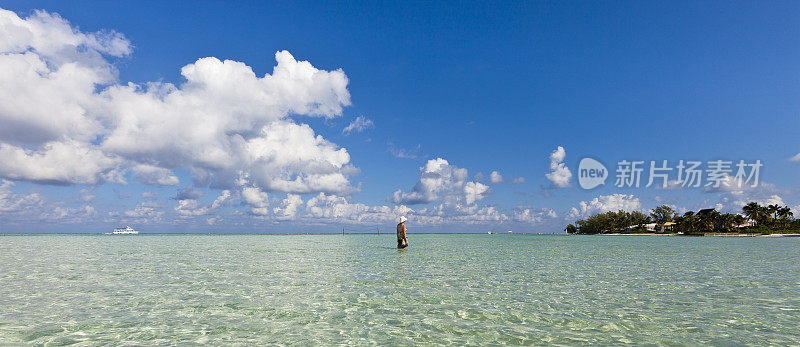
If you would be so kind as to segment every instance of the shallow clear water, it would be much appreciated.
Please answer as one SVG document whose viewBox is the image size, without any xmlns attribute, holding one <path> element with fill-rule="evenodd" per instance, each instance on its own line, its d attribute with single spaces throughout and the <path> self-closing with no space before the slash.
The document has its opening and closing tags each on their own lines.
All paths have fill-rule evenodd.
<svg viewBox="0 0 800 347">
<path fill-rule="evenodd" d="M 647 344 L 800 344 L 800 238 L 703 238 L 646 236 L 433 235 L 410 235 L 411 247 L 396 251 L 393 235 L 159 235 L 118 236 L 42 235 L 0 237 L 0 344 L 35 343 L 67 344 L 71 343 L 190 344 L 212 343 L 389 344 L 425 343 L 484 344 L 599 344 L 622 343 Z"/>
</svg>

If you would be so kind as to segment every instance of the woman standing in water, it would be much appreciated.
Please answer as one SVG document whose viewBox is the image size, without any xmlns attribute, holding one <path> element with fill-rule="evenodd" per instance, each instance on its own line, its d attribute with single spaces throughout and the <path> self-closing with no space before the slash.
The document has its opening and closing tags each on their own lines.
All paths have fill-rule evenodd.
<svg viewBox="0 0 800 347">
<path fill-rule="evenodd" d="M 405 221 L 406 223 L 407 219 L 404 215 L 400 217 L 400 222 L 397 226 L 397 248 L 400 249 L 404 248 L 408 246 L 408 238 L 407 240 Z"/>
</svg>

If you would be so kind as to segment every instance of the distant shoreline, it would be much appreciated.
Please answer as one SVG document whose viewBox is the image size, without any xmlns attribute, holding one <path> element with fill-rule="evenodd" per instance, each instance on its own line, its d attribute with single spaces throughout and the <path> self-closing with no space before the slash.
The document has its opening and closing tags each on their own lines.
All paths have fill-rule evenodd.
<svg viewBox="0 0 800 347">
<path fill-rule="evenodd" d="M 684 236 L 689 237 L 800 237 L 800 234 L 769 234 L 747 233 L 718 233 L 696 234 L 653 233 L 611 233 L 607 234 L 575 234 L 578 235 L 585 235 L 608 236 L 673 236 L 680 237 Z"/>
<path fill-rule="evenodd" d="M 108 233 L 0 233 L 0 236 L 19 236 L 42 235 L 76 235 L 109 236 L 124 237 L 128 236 L 157 235 L 244 235 L 318 235 L 322 236 L 327 235 L 335 236 L 348 235 L 375 235 L 373 236 L 396 235 L 392 232 L 388 233 L 343 233 L 339 232 L 329 233 L 155 233 L 141 232 L 137 234 L 118 234 L 116 235 Z M 496 233 L 488 234 L 484 232 L 478 232 L 474 233 L 408 233 L 411 235 L 495 235 L 555 235 L 568 236 L 570 235 L 562 232 L 548 233 Z"/>
<path fill-rule="evenodd" d="M 683 236 L 690 237 L 770 237 L 774 238 L 779 237 L 800 237 L 800 233 L 790 234 L 782 234 L 732 233 L 685 234 L 663 233 L 619 233 L 597 234 L 578 234 L 556 233 L 494 233 L 490 234 L 484 233 L 414 233 L 414 235 L 484 235 L 488 236 L 503 235 L 531 235 L 554 236 L 662 236 L 679 237 Z M 170 235 L 179 236 L 183 235 L 188 236 L 240 236 L 244 235 L 253 236 L 300 236 L 304 235 L 313 236 L 340 236 L 344 234 L 340 233 L 141 233 L 134 235 L 113 235 L 106 233 L 0 233 L 0 236 L 37 236 L 60 235 L 101 236 L 126 237 L 147 236 L 166 236 Z M 380 234 L 372 233 L 346 233 L 343 235 L 372 235 L 376 236 L 387 235 L 394 235 L 391 233 Z"/>
</svg>

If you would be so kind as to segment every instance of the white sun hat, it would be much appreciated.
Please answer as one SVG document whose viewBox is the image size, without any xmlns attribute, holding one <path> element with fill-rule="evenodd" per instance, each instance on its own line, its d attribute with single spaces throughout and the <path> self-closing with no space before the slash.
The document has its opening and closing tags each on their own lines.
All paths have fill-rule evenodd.
<svg viewBox="0 0 800 347">
<path fill-rule="evenodd" d="M 399 221 L 401 223 L 408 221 L 406 220 L 408 219 L 404 216 L 400 216 Z"/>
</svg>

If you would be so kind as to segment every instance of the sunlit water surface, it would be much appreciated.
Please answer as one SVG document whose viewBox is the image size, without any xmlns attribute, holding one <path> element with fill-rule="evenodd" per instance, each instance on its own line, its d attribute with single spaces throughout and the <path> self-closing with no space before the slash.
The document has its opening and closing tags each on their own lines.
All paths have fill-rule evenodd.
<svg viewBox="0 0 800 347">
<path fill-rule="evenodd" d="M 38 343 L 221 344 L 237 343 L 366 344 L 452 343 L 459 345 L 508 344 L 777 344 L 800 344 L 800 238 L 693 238 L 652 236 L 422 235 L 410 235 L 411 247 L 398 252 L 393 235 L 174 235 L 96 236 L 62 235 L 0 236 L 0 344 Z"/>
</svg>

